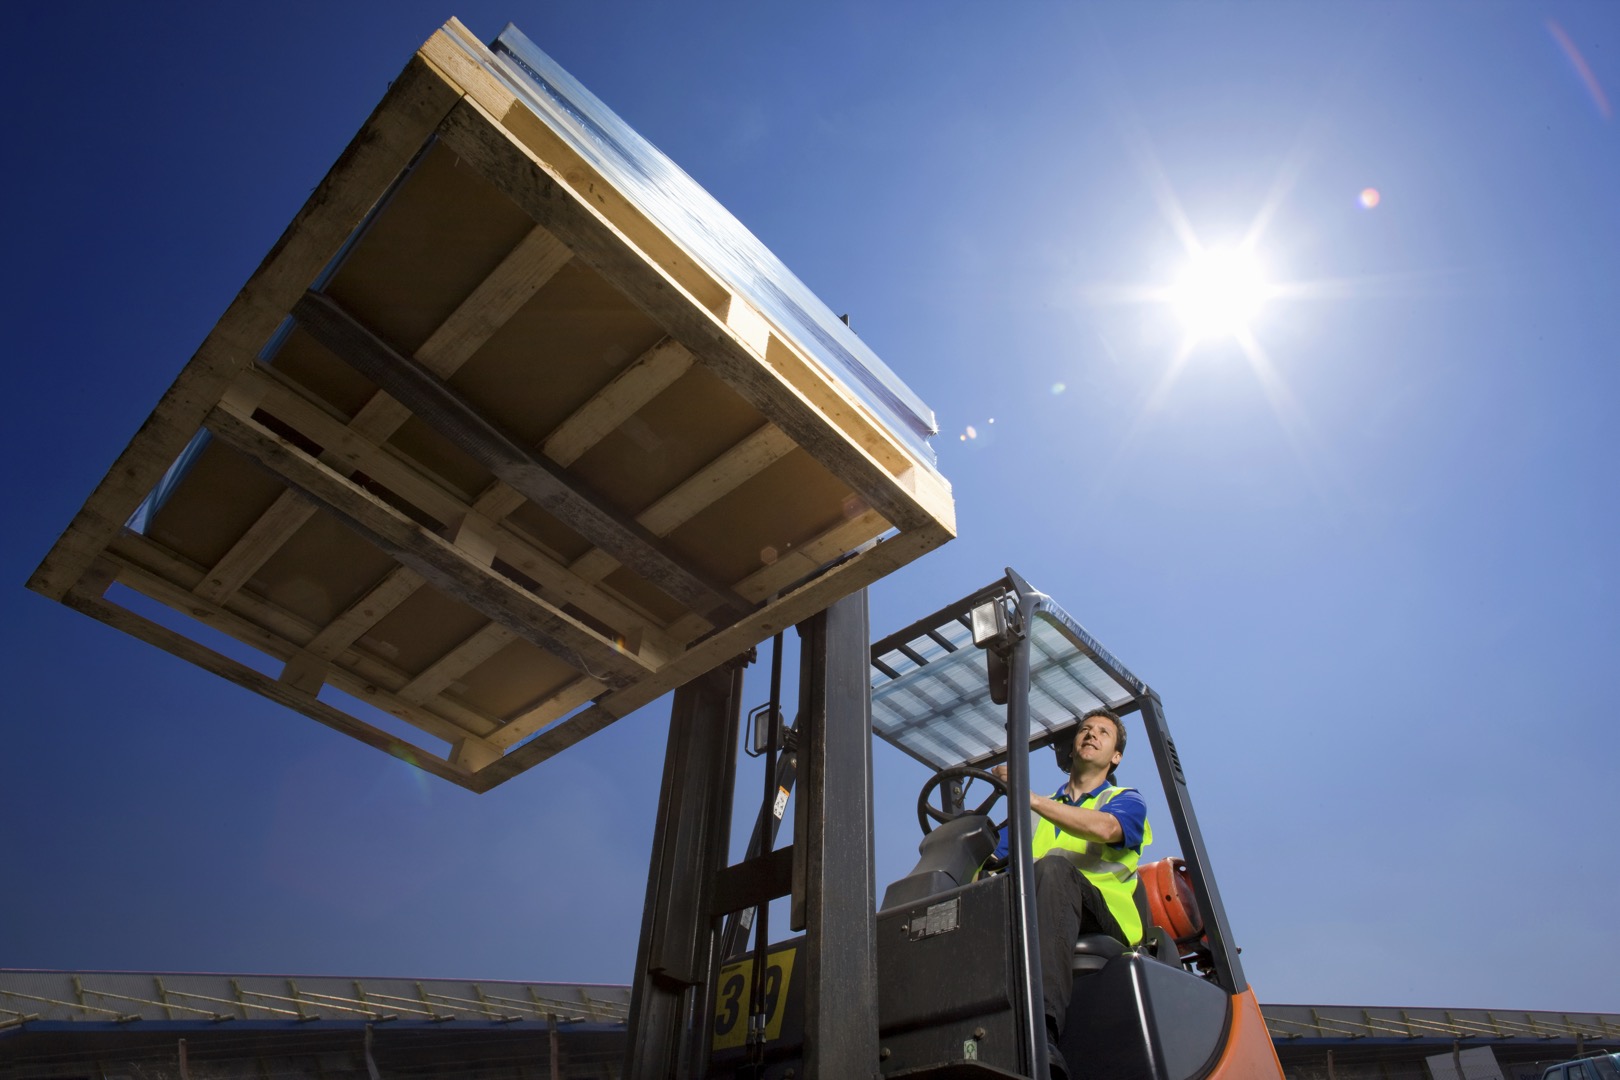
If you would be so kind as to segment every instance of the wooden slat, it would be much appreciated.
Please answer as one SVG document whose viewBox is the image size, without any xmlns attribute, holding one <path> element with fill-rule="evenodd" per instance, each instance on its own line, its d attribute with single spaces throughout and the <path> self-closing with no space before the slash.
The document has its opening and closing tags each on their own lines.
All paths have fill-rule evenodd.
<svg viewBox="0 0 1620 1080">
<path fill-rule="evenodd" d="M 441 377 L 448 378 L 543 287 L 568 261 L 572 254 L 544 228 L 536 225 L 417 350 L 417 359 Z M 217 602 L 242 586 L 313 514 L 314 508 L 289 491 L 267 510 L 207 575 L 198 595 Z M 409 418 L 410 410 L 381 390 L 362 407 L 350 425 L 364 440 L 383 442 Z"/>
<path fill-rule="evenodd" d="M 622 371 L 606 386 L 560 424 L 543 442 L 541 451 L 559 466 L 568 467 L 599 441 L 679 379 L 692 365 L 692 356 L 684 347 L 666 338 L 645 352 Z M 493 520 L 500 520 L 514 511 L 524 502 L 524 496 L 497 479 L 474 503 L 474 509 Z"/>
<path fill-rule="evenodd" d="M 649 669 L 589 629 L 498 574 L 474 562 L 444 540 L 262 426 L 221 406 L 210 413 L 205 423 L 223 441 L 278 476 L 441 591 L 511 629 L 534 644 L 610 685 L 623 685 L 647 674 Z"/>
<path fill-rule="evenodd" d="M 524 745 L 508 752 L 500 759 L 474 774 L 474 790 L 483 792 L 491 789 L 603 729 L 620 717 L 599 704 L 545 731 Z"/>
<path fill-rule="evenodd" d="M 549 434 L 542 443 L 542 453 L 562 467 L 570 466 L 587 451 L 683 376 L 693 364 L 692 354 L 678 343 L 665 338 L 640 356 Z"/>
<path fill-rule="evenodd" d="M 600 694 L 607 688 L 596 680 L 583 677 L 572 682 L 541 702 L 510 720 L 486 740 L 490 745 L 503 749 L 508 748 Z"/>
<path fill-rule="evenodd" d="M 651 677 L 609 694 L 601 703 L 622 716 L 704 672 L 735 657 L 759 641 L 818 612 L 837 599 L 867 585 L 950 538 L 943 525 L 931 529 L 901 533 L 825 571 L 821 575 L 790 590 L 748 621 L 719 629 L 690 647 L 675 661 Z"/>
<path fill-rule="evenodd" d="M 313 719 L 340 732 L 471 790 L 482 790 L 473 774 L 424 749 L 322 703 L 315 697 L 284 684 L 84 589 L 74 588 L 64 597 L 65 604 L 221 677 Z"/>
<path fill-rule="evenodd" d="M 816 572 L 828 563 L 842 556 L 886 530 L 888 523 L 874 511 L 868 511 L 833 526 L 796 548 L 783 554 L 776 563 L 754 572 L 737 584 L 737 588 L 755 598 L 762 599 Z"/>
<path fill-rule="evenodd" d="M 412 60 L 300 211 L 172 385 L 31 578 L 28 587 L 59 600 L 115 536 L 192 437 L 205 416 L 238 373 L 248 367 L 293 304 L 428 137 L 461 93 L 431 63 L 419 57 Z"/>
<path fill-rule="evenodd" d="M 767 424 L 749 435 L 660 499 L 638 516 L 638 521 L 655 535 L 664 536 L 796 448 L 790 436 L 773 425 Z"/>
<path fill-rule="evenodd" d="M 545 228 L 536 225 L 417 350 L 416 359 L 441 378 L 448 378 L 542 289 L 569 260 L 573 254 Z"/>
<path fill-rule="evenodd" d="M 333 686 L 403 720 L 440 739 L 453 742 L 469 736 L 479 738 L 498 729 L 501 722 L 467 706 L 441 698 L 419 705 L 404 701 L 399 694 L 411 677 L 378 659 L 349 652 L 330 659 L 317 656 L 297 642 L 314 638 L 315 629 L 298 617 L 240 593 L 229 599 L 238 610 L 230 610 L 188 594 L 172 560 L 160 559 L 156 545 L 128 533 L 111 547 L 102 560 L 117 568 L 119 582 L 273 658 L 291 664 L 303 658 L 325 666 L 324 677 Z M 161 561 L 165 574 L 153 570 L 146 564 Z"/>
<path fill-rule="evenodd" d="M 619 228 L 560 178 L 557 170 L 515 139 L 495 118 L 512 114 L 516 99 L 500 85 L 468 78 L 469 97 L 452 110 L 439 132 L 446 144 L 621 291 L 768 418 L 781 427 L 887 519 L 906 529 L 942 523 L 954 529 L 954 515 L 948 488 L 927 470 L 892 471 L 839 429 L 838 419 L 858 420 L 861 410 L 846 403 L 843 416 L 828 416 L 789 379 L 747 346 L 715 311 L 701 303 L 657 262 L 646 257 Z"/>
<path fill-rule="evenodd" d="M 209 571 L 197 588 L 197 595 L 209 601 L 218 602 L 237 590 L 301 527 L 315 514 L 315 507 L 291 491 L 284 491 Z"/>
<path fill-rule="evenodd" d="M 779 558 L 777 562 L 752 573 L 735 586 L 738 591 L 761 602 L 771 595 L 809 577 L 831 562 L 885 531 L 889 525 L 877 512 L 868 510 L 860 515 L 835 525 Z M 708 631 L 712 625 L 700 617 L 688 615 L 670 624 L 667 632 L 676 642 L 687 642 Z"/>
<path fill-rule="evenodd" d="M 794 449 L 794 442 L 776 426 L 768 424 L 755 431 L 662 497 L 637 517 L 636 521 L 654 535 L 663 537 Z M 617 561 L 600 549 L 595 549 L 575 560 L 568 569 L 585 581 L 599 581 L 618 566 Z"/>
<path fill-rule="evenodd" d="M 400 696 L 408 702 L 422 703 L 438 695 L 441 691 L 497 653 L 517 637 L 513 632 L 500 624 L 492 622 L 475 633 L 431 665 L 400 691 Z"/>
<path fill-rule="evenodd" d="M 322 629 L 305 647 L 313 654 L 326 659 L 336 658 L 426 583 L 420 575 L 403 566 L 396 566 L 363 596 Z"/>
<path fill-rule="evenodd" d="M 317 695 L 327 681 L 331 666 L 328 662 L 298 649 L 284 664 L 282 670 L 278 677 L 279 681 L 311 695 Z"/>
<path fill-rule="evenodd" d="M 339 357 L 408 406 L 418 416 L 510 486 L 664 592 L 696 611 L 740 617 L 751 607 L 706 579 L 706 575 L 663 550 L 654 537 L 543 457 L 530 452 L 492 424 L 443 381 L 375 336 L 328 297 L 307 292 L 293 310 L 303 328 Z"/>
<path fill-rule="evenodd" d="M 446 525 L 478 513 L 476 504 L 470 507 L 456 494 L 395 455 L 390 449 L 365 440 L 291 385 L 278 380 L 273 371 L 265 370 L 244 381 L 255 382 L 265 409 L 324 448 L 323 461 L 334 455 L 342 464 L 338 471 L 357 469 Z M 570 604 L 614 629 L 627 640 L 638 640 L 641 646 L 637 653 L 654 666 L 678 650 L 650 616 L 570 574 L 560 557 L 501 527 L 492 533 L 499 559 L 535 581 L 540 595 L 555 606 Z"/>
<path fill-rule="evenodd" d="M 149 575 L 146 583 L 137 586 L 133 577 L 130 584 L 141 592 L 280 660 L 288 644 L 314 639 L 317 628 L 304 620 L 244 591 L 233 595 L 223 617 L 216 617 L 213 608 L 201 606 L 197 598 L 173 594 L 190 577 L 200 576 L 201 571 L 176 573 L 177 563 L 147 541 L 127 533 L 109 548 L 106 559 Z M 335 657 L 326 671 L 332 686 L 449 742 L 469 733 L 480 737 L 498 729 L 503 721 L 461 701 L 442 696 L 420 707 L 405 703 L 396 696 L 412 676 L 369 652 L 352 649 Z M 174 580 L 179 586 L 163 585 Z"/>
<path fill-rule="evenodd" d="M 496 553 L 503 563 L 536 582 L 539 592 L 556 606 L 568 603 L 617 631 L 622 645 L 638 656 L 647 666 L 656 668 L 680 651 L 678 646 L 651 616 L 580 579 L 552 558 L 539 552 L 536 547 L 505 528 L 495 531 Z"/>
<path fill-rule="evenodd" d="M 445 33 L 425 43 L 421 55 L 440 65 L 466 92 L 469 102 L 491 118 L 498 118 L 506 134 L 515 138 L 588 208 L 611 225 L 648 264 L 666 275 L 689 300 L 712 311 L 757 358 L 772 367 L 848 439 L 857 444 L 933 511 L 936 519 L 949 524 L 953 512 L 948 485 L 928 467 L 917 468 L 919 460 L 852 389 L 784 335 L 747 301 L 734 293 L 626 197 L 571 145 L 519 102 L 510 88 L 471 57 L 489 57 L 489 50 L 453 19 Z"/>
<path fill-rule="evenodd" d="M 240 378 L 239 384 L 258 392 L 263 410 L 320 445 L 319 461 L 346 477 L 358 470 L 447 527 L 464 518 L 469 509 L 464 499 L 443 481 L 428 474 L 344 421 L 330 406 L 307 397 L 307 391 L 283 377 L 273 368 L 259 367 Z M 241 409 L 231 410 L 239 415 L 249 415 Z"/>
<path fill-rule="evenodd" d="M 699 642 L 653 676 L 603 696 L 592 707 L 548 729 L 530 741 L 512 750 L 477 774 L 477 789 L 484 792 L 515 776 L 701 674 L 735 658 L 753 644 L 826 608 L 830 603 L 872 583 L 951 538 L 950 530 L 940 523 L 932 527 L 901 533 L 860 553 L 795 588 L 744 622 L 723 628 Z"/>
</svg>

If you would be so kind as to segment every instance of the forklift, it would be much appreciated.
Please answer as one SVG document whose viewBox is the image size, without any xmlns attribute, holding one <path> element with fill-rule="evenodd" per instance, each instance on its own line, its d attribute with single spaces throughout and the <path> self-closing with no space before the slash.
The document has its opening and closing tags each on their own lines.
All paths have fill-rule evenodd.
<svg viewBox="0 0 1620 1080">
<path fill-rule="evenodd" d="M 1101 934 L 1082 934 L 1073 954 L 1074 994 L 1059 1047 L 1075 1080 L 1281 1080 L 1282 1070 L 1232 939 L 1160 699 L 1057 604 L 1009 568 L 1003 578 L 871 645 L 865 591 L 849 595 L 800 625 L 796 723 L 787 725 L 782 706 L 782 634 L 771 648 L 769 702 L 742 718 L 743 658 L 689 682 L 675 694 L 632 996 L 625 1077 L 754 1080 L 853 1077 L 935 1080 L 1011 1077 L 1045 1080 L 1049 1073 L 1036 916 L 1029 804 L 1031 752 L 1069 738 L 1083 714 L 1097 706 L 1137 717 L 1151 748 L 1182 855 L 1139 866 L 1137 897 L 1145 938 L 1132 948 Z M 873 865 L 872 738 L 876 735 L 934 771 L 919 793 L 920 857 L 914 869 L 877 896 Z M 728 863 L 738 746 L 765 759 L 762 804 L 743 860 Z M 793 937 L 771 941 L 770 902 L 785 897 Z M 777 828 L 797 784 L 791 845 L 776 847 Z M 990 858 L 1003 829 L 1010 839 L 1004 866 Z M 1005 781 L 989 770 L 1005 762 Z"/>
</svg>

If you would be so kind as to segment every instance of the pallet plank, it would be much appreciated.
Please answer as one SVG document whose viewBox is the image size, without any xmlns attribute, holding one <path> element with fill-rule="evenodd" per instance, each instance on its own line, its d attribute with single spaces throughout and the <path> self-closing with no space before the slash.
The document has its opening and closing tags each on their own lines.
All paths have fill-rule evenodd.
<svg viewBox="0 0 1620 1080">
<path fill-rule="evenodd" d="M 692 363 L 691 354 L 677 343 L 665 338 L 640 356 L 554 430 L 543 442 L 540 451 L 561 467 L 569 467 L 600 440 L 684 375 Z M 497 521 L 514 511 L 524 502 L 524 496 L 498 479 L 476 499 L 474 509 Z"/>
<path fill-rule="evenodd" d="M 309 664 L 324 664 L 324 681 L 449 743 L 468 737 L 480 738 L 497 730 L 501 722 L 468 707 L 450 708 L 448 699 L 438 698 L 425 708 L 399 697 L 410 677 L 378 660 L 347 656 L 332 658 L 343 662 L 336 664 L 297 645 L 297 639 L 311 637 L 311 630 L 295 616 L 273 609 L 273 605 L 238 594 L 230 599 L 242 613 L 185 594 L 185 590 L 144 565 L 152 561 L 150 548 L 139 555 L 128 553 L 128 545 L 115 544 L 102 560 L 117 569 L 117 581 L 202 623 L 289 665 L 304 656 Z"/>
<path fill-rule="evenodd" d="M 608 688 L 596 680 L 583 676 L 511 720 L 487 738 L 488 743 L 504 750 L 584 704 Z"/>
<path fill-rule="evenodd" d="M 276 379 L 272 371 L 262 371 L 251 377 L 259 382 L 265 409 L 279 419 L 323 447 L 322 461 L 332 457 L 342 464 L 338 471 L 361 470 L 409 503 L 447 525 L 480 514 L 477 503 L 469 506 L 456 494 L 380 445 L 366 440 L 292 386 Z M 496 556 L 535 581 L 541 596 L 556 606 L 569 603 L 613 628 L 626 639 L 637 639 L 650 663 L 677 650 L 654 620 L 570 573 L 558 556 L 529 542 L 509 530 L 498 526 L 493 532 Z"/>
<path fill-rule="evenodd" d="M 545 439 L 541 451 L 560 466 L 568 467 L 605 436 L 667 389 L 691 368 L 693 355 L 678 343 L 666 337 L 629 365 L 606 386 L 572 414 Z"/>
<path fill-rule="evenodd" d="M 536 225 L 416 352 L 419 361 L 446 379 L 468 359 L 555 275 L 570 258 L 572 253 L 543 228 Z M 242 586 L 307 520 L 315 509 L 289 492 L 278 499 L 211 571 L 199 589 L 199 595 L 217 602 Z M 410 410 L 381 390 L 365 404 L 350 424 L 361 437 L 377 443 L 385 440 L 410 418 Z"/>
<path fill-rule="evenodd" d="M 370 590 L 324 627 L 306 647 L 313 654 L 329 660 L 336 658 L 425 584 L 425 578 L 406 567 L 396 566 Z"/>
<path fill-rule="evenodd" d="M 700 302 L 656 262 L 642 256 L 638 248 L 528 147 L 516 141 L 494 118 L 520 107 L 503 88 L 504 100 L 490 100 L 490 110 L 470 96 L 449 112 L 439 136 L 457 153 L 640 307 L 766 416 L 789 433 L 889 520 L 906 529 L 955 520 L 948 491 L 939 478 L 917 472 L 897 477 L 862 446 L 828 433 L 837 425 L 777 369 L 757 356 L 714 310 Z"/>
<path fill-rule="evenodd" d="M 942 526 L 900 534 L 853 557 L 784 596 L 769 609 L 769 617 L 751 625 L 739 624 L 728 627 L 703 640 L 656 676 L 605 696 L 589 709 L 547 729 L 475 774 L 476 790 L 486 791 L 551 757 L 704 672 L 729 661 L 756 641 L 804 620 L 829 605 L 829 597 L 841 597 L 881 577 L 949 539 L 950 532 Z"/>
<path fill-rule="evenodd" d="M 474 562 L 450 544 L 257 423 L 221 407 L 208 414 L 206 425 L 229 445 L 271 471 L 440 590 L 491 619 L 503 623 L 523 637 L 580 670 L 592 672 L 610 685 L 627 683 L 647 673 L 645 667 L 585 627 L 503 577 Z"/>
<path fill-rule="evenodd" d="M 404 760 L 432 774 L 473 790 L 480 790 L 474 774 L 414 744 L 390 734 L 323 703 L 316 698 L 284 684 L 89 591 L 75 587 L 63 600 L 67 605 L 187 661 L 362 742 Z"/>
<path fill-rule="evenodd" d="M 293 309 L 302 326 L 339 357 L 401 401 L 503 481 L 674 598 L 700 611 L 740 615 L 751 606 L 706 580 L 706 575 L 666 553 L 646 531 L 550 463 L 513 441 L 438 378 L 372 334 L 328 297 L 308 292 Z"/>
<path fill-rule="evenodd" d="M 655 536 L 663 537 L 797 447 L 790 438 L 773 424 L 766 424 L 679 485 L 637 516 L 637 522 Z M 584 581 L 598 581 L 610 574 L 620 563 L 599 547 L 573 561 L 568 569 Z"/>
<path fill-rule="evenodd" d="M 436 697 L 441 691 L 499 651 L 517 637 L 511 630 L 493 621 L 464 641 L 415 678 L 400 691 L 401 699 L 418 704 Z"/>
<path fill-rule="evenodd" d="M 416 359 L 441 378 L 448 378 L 476 353 L 480 347 L 540 291 L 572 257 L 572 253 L 543 227 L 536 226 L 416 351 Z"/>
<path fill-rule="evenodd" d="M 315 512 L 315 507 L 291 491 L 285 491 L 211 569 L 195 591 L 199 597 L 217 603 L 241 587 Z"/>
</svg>

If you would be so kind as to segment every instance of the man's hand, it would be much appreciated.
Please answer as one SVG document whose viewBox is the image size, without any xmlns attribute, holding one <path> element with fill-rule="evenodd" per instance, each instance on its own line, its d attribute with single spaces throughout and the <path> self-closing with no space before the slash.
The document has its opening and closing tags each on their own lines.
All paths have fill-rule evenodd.
<svg viewBox="0 0 1620 1080">
<path fill-rule="evenodd" d="M 1008 780 L 1009 768 L 1005 763 L 994 767 L 989 771 L 1005 784 Z M 1032 789 L 1030 793 L 1030 808 L 1039 811 L 1038 800 L 1044 798 L 1035 794 Z M 1047 799 L 1043 801 L 1051 802 L 1053 800 Z"/>
</svg>

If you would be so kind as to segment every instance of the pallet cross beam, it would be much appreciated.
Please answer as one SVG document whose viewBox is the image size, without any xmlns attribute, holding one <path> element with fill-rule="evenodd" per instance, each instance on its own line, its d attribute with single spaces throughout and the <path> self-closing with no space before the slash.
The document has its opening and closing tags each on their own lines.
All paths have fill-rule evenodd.
<svg viewBox="0 0 1620 1080">
<path fill-rule="evenodd" d="M 127 532 L 106 549 L 105 558 L 118 569 L 119 582 L 282 662 L 298 650 L 331 662 L 327 672 L 331 685 L 414 724 L 433 735 L 435 723 L 446 721 L 459 731 L 481 735 L 494 733 L 502 721 L 463 701 L 442 695 L 420 714 L 413 710 L 401 711 L 402 704 L 394 695 L 412 676 L 374 653 L 347 645 L 330 653 L 316 651 L 323 632 L 318 626 L 272 602 L 244 591 L 228 598 L 225 605 L 212 605 L 188 594 L 204 571 L 165 551 L 146 538 Z"/>
<path fill-rule="evenodd" d="M 376 659 L 356 663 L 359 675 L 347 668 L 322 663 L 324 681 L 412 724 L 431 735 L 451 743 L 469 737 L 482 739 L 496 735 L 499 722 L 463 707 L 446 716 L 407 700 L 403 692 L 411 679 Z M 291 666 L 305 659 L 318 662 L 324 660 L 291 641 L 261 628 L 259 623 L 273 620 L 277 613 L 266 611 L 263 604 L 247 605 L 257 618 L 250 619 L 194 597 L 186 598 L 178 588 L 115 551 L 108 554 L 106 563 L 115 569 L 117 582 L 152 599 L 177 607 L 183 604 L 188 615 Z M 284 677 L 280 680 L 295 689 L 302 689 L 298 682 Z M 445 707 L 442 699 L 431 702 L 436 708 Z"/>
<path fill-rule="evenodd" d="M 488 422 L 475 408 L 426 368 L 402 356 L 327 297 L 311 292 L 302 298 L 292 311 L 302 326 L 340 358 L 414 410 L 503 481 L 675 598 L 704 613 L 719 612 L 734 617 L 746 614 L 749 606 L 723 587 L 704 580 L 704 575 L 666 553 L 650 533 L 540 456 L 535 455 Z"/>
<path fill-rule="evenodd" d="M 65 601 L 71 607 L 218 675 L 369 745 L 417 765 L 429 772 L 465 786 L 472 777 L 469 772 L 439 759 L 422 748 L 323 703 L 311 695 L 288 686 L 161 625 L 102 598 L 96 586 L 96 573 L 86 574 Z M 109 581 L 115 572 L 108 566 L 105 576 Z"/>
<path fill-rule="evenodd" d="M 543 228 L 536 226 L 417 351 L 417 359 L 441 377 L 447 378 L 549 281 L 571 256 L 571 252 Z M 217 601 L 237 590 L 307 521 L 314 508 L 289 494 L 266 511 L 209 573 L 196 590 L 202 598 Z M 379 390 L 356 415 L 350 425 L 359 436 L 378 442 L 385 440 L 410 417 L 410 410 Z"/>
<path fill-rule="evenodd" d="M 351 470 L 361 472 L 446 526 L 475 516 L 484 518 L 476 503 L 468 505 L 461 496 L 380 445 L 365 438 L 279 378 L 272 369 L 261 369 L 246 376 L 238 383 L 259 392 L 266 409 L 309 440 L 324 447 L 320 460 L 337 459 L 336 471 L 346 474 Z M 665 657 L 677 651 L 649 616 L 569 572 L 555 553 L 547 551 L 507 528 L 494 527 L 491 537 L 496 557 L 535 581 L 539 593 L 555 605 L 570 604 L 608 625 L 627 639 L 637 639 L 645 649 Z M 374 623 L 414 592 L 403 585 L 391 595 L 392 607 L 372 602 L 365 608 Z"/>
<path fill-rule="evenodd" d="M 208 427 L 221 439 L 336 516 L 426 580 L 577 668 L 591 672 L 610 685 L 628 685 L 637 669 L 635 661 L 585 627 L 494 572 L 468 559 L 464 554 L 399 511 L 364 491 L 252 420 L 219 407 L 207 419 Z"/>
</svg>

